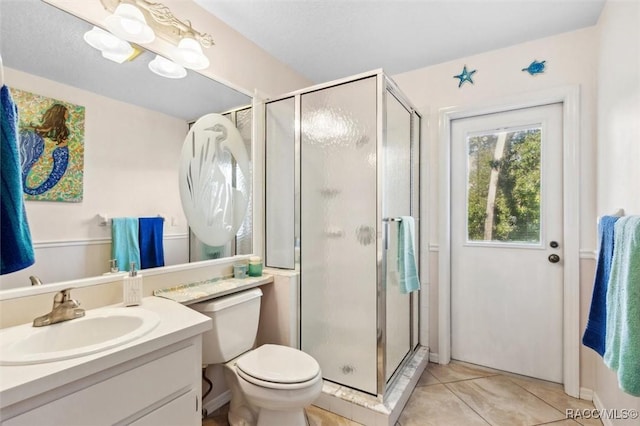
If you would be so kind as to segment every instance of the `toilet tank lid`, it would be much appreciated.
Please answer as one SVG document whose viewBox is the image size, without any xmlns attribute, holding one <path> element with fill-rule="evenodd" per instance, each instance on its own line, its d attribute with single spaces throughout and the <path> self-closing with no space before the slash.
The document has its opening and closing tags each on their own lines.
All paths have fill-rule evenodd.
<svg viewBox="0 0 640 426">
<path fill-rule="evenodd" d="M 250 290 L 237 293 L 215 299 L 190 305 L 190 307 L 199 312 L 206 313 L 219 311 L 235 305 L 243 303 L 262 296 L 262 292 L 258 287 Z"/>
<path fill-rule="evenodd" d="M 264 381 L 275 383 L 299 383 L 308 381 L 314 378 L 320 373 L 320 369 L 319 365 L 315 359 L 309 355 L 297 349 L 279 345 L 265 344 L 240 357 L 235 366 L 248 375 Z"/>
</svg>

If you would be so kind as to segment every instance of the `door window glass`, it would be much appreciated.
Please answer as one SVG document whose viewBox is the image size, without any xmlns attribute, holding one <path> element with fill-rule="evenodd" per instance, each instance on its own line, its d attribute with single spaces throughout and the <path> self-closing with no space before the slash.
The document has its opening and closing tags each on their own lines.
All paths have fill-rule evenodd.
<svg viewBox="0 0 640 426">
<path fill-rule="evenodd" d="M 541 240 L 540 208 L 541 190 L 541 124 L 524 128 L 506 129 L 469 135 L 467 139 L 468 160 L 467 197 L 467 234 L 469 242 L 491 242 L 536 244 Z"/>
</svg>

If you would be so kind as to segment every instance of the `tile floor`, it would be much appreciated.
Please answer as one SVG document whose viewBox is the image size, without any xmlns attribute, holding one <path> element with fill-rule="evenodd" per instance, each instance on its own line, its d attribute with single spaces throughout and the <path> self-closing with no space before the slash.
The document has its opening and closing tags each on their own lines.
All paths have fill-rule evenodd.
<svg viewBox="0 0 640 426">
<path fill-rule="evenodd" d="M 471 426 L 475 425 L 516 426 L 550 425 L 555 426 L 583 425 L 588 426 L 603 424 L 598 419 L 567 419 L 565 409 L 594 409 L 593 403 L 569 397 L 565 394 L 561 385 L 455 361 L 446 366 L 430 363 L 423 374 L 395 426 Z M 355 426 L 359 424 L 316 407 L 312 406 L 306 409 L 311 426 Z M 202 426 L 227 426 L 227 405 L 205 419 Z"/>
</svg>

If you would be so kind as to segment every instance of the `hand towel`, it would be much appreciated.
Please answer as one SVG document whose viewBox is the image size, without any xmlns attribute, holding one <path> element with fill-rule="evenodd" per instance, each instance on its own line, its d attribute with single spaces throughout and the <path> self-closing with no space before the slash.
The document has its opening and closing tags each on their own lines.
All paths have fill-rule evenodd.
<svg viewBox="0 0 640 426">
<path fill-rule="evenodd" d="M 587 325 L 581 342 L 586 346 L 594 350 L 602 357 L 605 351 L 606 327 L 606 296 L 614 248 L 614 227 L 619 217 L 615 216 L 603 216 L 600 220 L 598 229 L 599 233 L 599 250 L 591 304 Z"/>
<path fill-rule="evenodd" d="M 160 217 L 152 217 L 150 218 L 139 218 L 139 229 L 140 265 L 140 269 L 144 269 L 164 266 L 163 233 L 163 228 L 164 218 Z"/>
<path fill-rule="evenodd" d="M 3 85 L 0 90 L 0 125 L 1 129 L 0 142 L 1 146 L 0 155 L 1 166 L 0 173 L 0 274 L 8 274 L 28 267 L 34 264 L 35 258 L 24 202 L 19 152 L 18 147 L 18 111 L 7 86 Z"/>
<path fill-rule="evenodd" d="M 400 276 L 400 289 L 401 293 L 409 293 L 420 289 L 420 284 L 417 269 L 414 246 L 415 232 L 415 226 L 413 217 L 409 216 L 402 216 L 399 224 L 398 237 L 398 269 Z"/>
<path fill-rule="evenodd" d="M 618 381 L 620 389 L 634 396 L 640 396 L 640 216 L 627 216 L 619 219 L 615 225 L 614 250 L 610 277 L 607 292 L 607 317 L 606 340 L 604 362 L 608 367 L 617 372 Z"/>
<path fill-rule="evenodd" d="M 140 252 L 138 238 L 138 218 L 124 217 L 122 218 L 112 218 L 112 258 L 117 260 L 120 270 L 129 271 L 131 262 L 135 262 L 136 269 L 140 269 Z"/>
</svg>

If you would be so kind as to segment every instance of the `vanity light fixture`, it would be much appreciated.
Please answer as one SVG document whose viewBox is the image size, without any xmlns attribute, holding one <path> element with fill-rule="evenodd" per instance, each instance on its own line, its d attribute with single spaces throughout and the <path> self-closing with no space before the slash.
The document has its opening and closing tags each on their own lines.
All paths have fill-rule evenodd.
<svg viewBox="0 0 640 426">
<path fill-rule="evenodd" d="M 184 37 L 189 37 L 194 39 L 200 43 L 202 47 L 208 48 L 214 45 L 213 38 L 208 34 L 200 32 L 193 28 L 191 24 L 188 20 L 183 21 L 177 18 L 168 7 L 158 2 L 152 2 L 148 0 L 100 0 L 105 10 L 113 14 L 121 6 L 126 5 L 135 7 L 143 16 L 147 25 L 150 26 L 157 37 L 169 42 L 176 47 Z"/>
<path fill-rule="evenodd" d="M 128 41 L 142 44 L 152 42 L 155 38 L 155 33 L 147 23 L 143 14 L 140 9 L 132 4 L 124 3 L 120 3 L 116 8 L 112 15 L 108 16 L 105 20 L 105 25 L 110 32 L 119 37 Z"/>
<path fill-rule="evenodd" d="M 209 65 L 209 59 L 205 56 L 199 43 L 192 37 L 186 36 L 180 40 L 177 49 L 174 50 L 172 58 L 176 62 L 186 68 L 197 70 L 206 69 Z"/>
<path fill-rule="evenodd" d="M 118 63 L 122 63 L 133 56 L 136 51 L 129 43 L 100 28 L 94 26 L 93 29 L 84 34 L 84 40 L 92 47 L 101 51 L 103 57 Z"/>
<path fill-rule="evenodd" d="M 163 77 L 175 79 L 179 79 L 185 77 L 187 73 L 186 69 L 182 66 L 159 55 L 156 55 L 155 59 L 148 63 L 148 67 L 152 72 L 158 75 Z"/>
<path fill-rule="evenodd" d="M 111 13 L 104 22 L 107 29 L 117 36 L 129 41 L 142 44 L 152 42 L 156 36 L 176 46 L 168 54 L 172 61 L 158 55 L 149 65 L 149 69 L 157 74 L 170 78 L 182 78 L 186 73 L 185 68 L 196 70 L 206 69 L 210 64 L 208 57 L 203 52 L 203 47 L 210 47 L 214 45 L 213 38 L 209 35 L 198 31 L 193 28 L 190 21 L 183 21 L 176 18 L 168 7 L 160 3 L 152 2 L 148 0 L 100 0 L 106 11 Z"/>
</svg>

